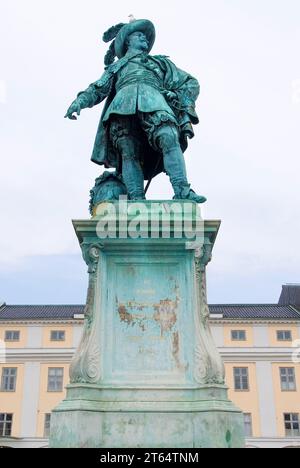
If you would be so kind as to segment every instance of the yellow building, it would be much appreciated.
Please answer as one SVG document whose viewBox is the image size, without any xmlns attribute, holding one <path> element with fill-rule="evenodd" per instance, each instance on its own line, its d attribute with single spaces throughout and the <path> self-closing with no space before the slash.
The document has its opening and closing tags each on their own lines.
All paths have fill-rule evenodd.
<svg viewBox="0 0 300 468">
<path fill-rule="evenodd" d="M 300 308 L 291 304 L 299 304 L 300 286 L 285 285 L 278 305 L 211 305 L 211 326 L 215 340 L 225 363 L 227 384 L 229 388 L 230 398 L 243 410 L 245 417 L 245 430 L 248 447 L 300 447 Z M 68 382 L 69 363 L 79 342 L 82 331 L 84 306 L 16 306 L 1 304 L 0 312 L 0 446 L 19 447 L 43 447 L 48 445 L 48 439 L 51 410 L 64 398 L 64 389 Z"/>
</svg>

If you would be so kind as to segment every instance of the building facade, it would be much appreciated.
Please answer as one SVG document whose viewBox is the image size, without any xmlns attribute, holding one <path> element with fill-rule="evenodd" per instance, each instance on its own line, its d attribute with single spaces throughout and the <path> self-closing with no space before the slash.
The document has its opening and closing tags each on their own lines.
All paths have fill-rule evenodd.
<svg viewBox="0 0 300 468">
<path fill-rule="evenodd" d="M 229 396 L 244 413 L 246 441 L 248 447 L 259 448 L 269 448 L 300 447 L 300 307 L 293 303 L 298 303 L 297 295 L 300 290 L 300 286 L 286 286 L 283 290 L 279 303 L 272 305 L 210 305 L 211 325 L 215 341 L 223 358 L 226 371 L 226 382 L 229 388 Z M 81 337 L 84 315 L 84 306 L 16 306 L 1 304 L 0 313 L 0 447 L 47 447 L 50 424 L 50 415 L 53 408 L 63 399 L 68 379 L 70 362 Z"/>
</svg>

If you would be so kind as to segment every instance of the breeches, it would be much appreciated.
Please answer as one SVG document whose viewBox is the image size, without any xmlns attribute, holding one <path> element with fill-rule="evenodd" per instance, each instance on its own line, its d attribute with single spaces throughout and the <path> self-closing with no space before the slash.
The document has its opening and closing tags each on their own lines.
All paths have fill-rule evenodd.
<svg viewBox="0 0 300 468">
<path fill-rule="evenodd" d="M 135 116 L 112 115 L 110 122 L 110 138 L 116 150 L 126 157 L 126 153 L 135 153 L 136 155 L 140 153 L 142 141 L 146 137 L 150 146 L 157 152 L 163 152 L 166 147 L 169 148 L 179 145 L 179 134 L 176 119 L 171 115 L 164 111 L 158 111 L 153 113 L 144 113 L 138 112 Z M 129 146 L 127 152 L 125 146 Z M 135 150 L 132 151 L 134 146 Z"/>
</svg>

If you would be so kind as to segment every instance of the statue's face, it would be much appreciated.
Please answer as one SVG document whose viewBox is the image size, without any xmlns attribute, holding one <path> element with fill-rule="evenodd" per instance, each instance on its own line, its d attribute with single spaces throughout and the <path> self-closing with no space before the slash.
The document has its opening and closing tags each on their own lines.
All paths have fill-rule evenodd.
<svg viewBox="0 0 300 468">
<path fill-rule="evenodd" d="M 138 50 L 144 51 L 148 51 L 149 49 L 149 44 L 146 35 L 142 32 L 135 32 L 128 37 L 128 49 L 131 48 Z"/>
</svg>

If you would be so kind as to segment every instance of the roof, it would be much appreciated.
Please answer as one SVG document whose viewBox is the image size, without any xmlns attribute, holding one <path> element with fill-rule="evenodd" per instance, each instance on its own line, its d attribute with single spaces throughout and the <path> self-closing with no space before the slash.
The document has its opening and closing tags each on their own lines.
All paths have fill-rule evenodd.
<svg viewBox="0 0 300 468">
<path fill-rule="evenodd" d="M 288 284 L 282 286 L 282 290 L 281 295 L 279 299 L 279 305 L 291 305 L 298 306 L 300 309 L 300 284 Z"/>
<path fill-rule="evenodd" d="M 4 305 L 0 310 L 0 320 L 38 320 L 43 319 L 47 320 L 64 319 L 74 319 L 74 315 L 83 314 L 84 312 L 84 305 Z"/>
<path fill-rule="evenodd" d="M 221 314 L 224 319 L 234 319 L 257 320 L 300 320 L 300 310 L 298 311 L 293 307 L 288 305 L 284 306 L 281 306 L 277 304 L 234 304 L 230 305 L 226 304 L 222 305 L 209 305 L 211 315 L 212 314 Z"/>
<path fill-rule="evenodd" d="M 295 308 L 291 306 L 282 306 L 275 304 L 255 304 L 251 305 L 247 304 L 221 304 L 217 305 L 209 305 L 211 314 L 217 315 L 224 319 L 265 320 L 300 320 L 300 308 Z M 74 320 L 74 316 L 84 314 L 84 305 L 4 305 L 0 310 L 0 321 L 11 320 Z"/>
</svg>

